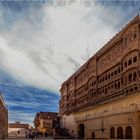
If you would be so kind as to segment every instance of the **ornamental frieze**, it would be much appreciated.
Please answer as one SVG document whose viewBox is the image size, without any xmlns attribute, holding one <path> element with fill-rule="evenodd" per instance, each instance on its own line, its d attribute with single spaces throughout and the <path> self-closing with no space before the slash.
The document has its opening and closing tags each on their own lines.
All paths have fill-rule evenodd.
<svg viewBox="0 0 140 140">
<path fill-rule="evenodd" d="M 106 70 L 114 65 L 121 60 L 122 52 L 122 43 L 119 42 L 116 44 L 109 50 L 99 58 L 98 63 L 98 74 L 100 74 Z"/>
</svg>

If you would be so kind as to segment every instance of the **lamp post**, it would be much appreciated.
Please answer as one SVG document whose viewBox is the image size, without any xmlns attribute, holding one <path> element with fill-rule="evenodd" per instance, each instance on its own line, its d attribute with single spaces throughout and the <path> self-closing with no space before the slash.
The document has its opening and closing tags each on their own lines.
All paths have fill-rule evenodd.
<svg viewBox="0 0 140 140">
<path fill-rule="evenodd" d="M 104 136 L 103 135 L 106 129 L 104 127 L 104 121 L 102 116 L 101 119 L 101 128 L 97 129 L 94 130 L 100 133 L 100 135 L 101 139 L 104 139 Z"/>
<path fill-rule="evenodd" d="M 87 131 L 88 133 L 87 128 L 88 130 L 87 123 L 87 117 L 91 114 L 87 114 L 85 117 L 85 139 L 87 139 Z"/>
<path fill-rule="evenodd" d="M 100 131 L 102 135 L 102 138 L 104 138 L 103 134 L 105 130 L 104 126 L 104 122 L 102 117 L 101 123 L 101 127 Z"/>
</svg>

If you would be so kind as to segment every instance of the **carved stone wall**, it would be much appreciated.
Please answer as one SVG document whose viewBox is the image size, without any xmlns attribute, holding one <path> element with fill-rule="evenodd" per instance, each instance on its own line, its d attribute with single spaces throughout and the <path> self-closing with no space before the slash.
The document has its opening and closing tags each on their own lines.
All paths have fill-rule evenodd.
<svg viewBox="0 0 140 140">
<path fill-rule="evenodd" d="M 87 70 L 88 68 L 88 78 L 95 76 L 96 76 L 96 58 L 91 58 L 93 59 L 89 60 L 88 66 Z"/>
<path fill-rule="evenodd" d="M 67 89 L 64 83 L 62 87 L 61 98 L 61 106 L 63 106 L 63 111 L 67 99 L 67 112 L 71 112 L 79 110 L 86 108 L 90 108 L 109 102 L 122 98 L 131 94 L 135 94 L 139 90 L 140 84 L 139 80 L 140 75 L 139 66 L 140 59 L 139 54 L 140 53 L 139 48 L 139 38 L 140 34 L 139 21 L 139 17 L 135 18 L 114 37 L 100 50 L 81 67 L 72 77 L 67 80 Z M 67 94 L 66 98 L 62 97 Z"/>
<path fill-rule="evenodd" d="M 123 46 L 121 41 L 119 41 L 106 52 L 100 57 L 99 56 L 98 65 L 98 75 L 99 75 L 114 65 L 119 62 L 120 62 L 122 56 L 123 50 Z"/>
</svg>

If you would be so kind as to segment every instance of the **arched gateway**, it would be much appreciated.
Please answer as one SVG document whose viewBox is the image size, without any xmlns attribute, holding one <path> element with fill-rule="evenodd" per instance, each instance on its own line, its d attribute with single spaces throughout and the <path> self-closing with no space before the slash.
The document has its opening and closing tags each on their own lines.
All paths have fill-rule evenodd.
<svg viewBox="0 0 140 140">
<path fill-rule="evenodd" d="M 81 138 L 84 138 L 85 136 L 85 128 L 84 124 L 79 124 L 78 136 Z"/>
<path fill-rule="evenodd" d="M 126 129 L 126 139 L 132 139 L 132 127 L 131 126 L 127 126 Z"/>
</svg>

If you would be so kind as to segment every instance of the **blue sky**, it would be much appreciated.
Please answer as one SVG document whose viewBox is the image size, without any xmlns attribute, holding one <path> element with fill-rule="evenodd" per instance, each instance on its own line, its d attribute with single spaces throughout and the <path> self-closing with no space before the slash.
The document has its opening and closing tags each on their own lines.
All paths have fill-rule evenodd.
<svg viewBox="0 0 140 140">
<path fill-rule="evenodd" d="M 58 111 L 58 104 L 60 96 L 59 90 L 62 83 L 96 52 L 108 41 L 131 19 L 138 14 L 140 7 L 140 1 L 102 1 L 104 0 L 96 1 L 72 0 L 61 1 L 48 0 L 44 1 L 1 1 L 0 4 L 0 86 L 3 92 L 4 98 L 9 110 L 9 122 L 18 121 L 32 124 L 33 119 L 35 116 L 36 112 L 43 111 Z"/>
<path fill-rule="evenodd" d="M 8 104 L 9 118 L 10 122 L 17 121 L 19 121 L 32 124 L 32 122 L 36 114 L 36 112 L 45 111 L 47 111 L 58 112 L 58 108 L 59 108 L 58 104 L 59 96 L 55 93 L 45 90 L 47 89 L 42 89 L 35 87 L 27 85 L 26 84 L 12 78 L 9 74 L 4 72 L 5 71 L 0 70 L 0 84 L 2 92 L 3 92 L 6 103 L 7 106 Z"/>
</svg>

